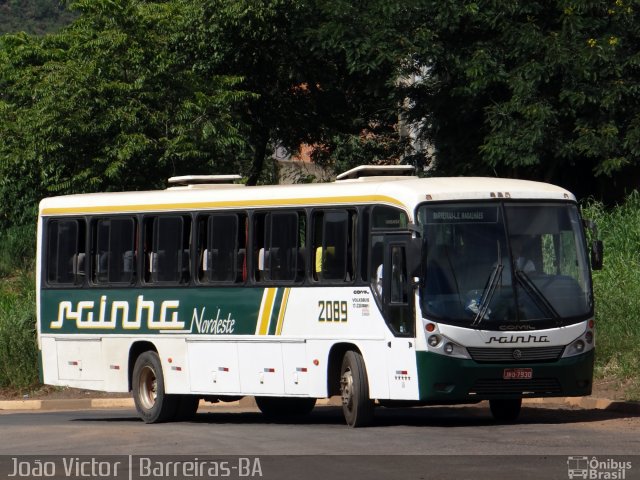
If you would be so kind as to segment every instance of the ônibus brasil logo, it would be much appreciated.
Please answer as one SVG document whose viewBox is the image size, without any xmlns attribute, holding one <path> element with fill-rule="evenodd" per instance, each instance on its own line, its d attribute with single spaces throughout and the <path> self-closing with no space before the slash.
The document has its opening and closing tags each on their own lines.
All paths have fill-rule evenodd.
<svg viewBox="0 0 640 480">
<path fill-rule="evenodd" d="M 587 480 L 626 480 L 627 471 L 632 469 L 632 463 L 629 461 L 623 461 L 610 458 L 603 460 L 594 457 L 584 456 L 569 456 L 567 460 L 568 475 L 569 479 L 579 478 Z"/>
</svg>

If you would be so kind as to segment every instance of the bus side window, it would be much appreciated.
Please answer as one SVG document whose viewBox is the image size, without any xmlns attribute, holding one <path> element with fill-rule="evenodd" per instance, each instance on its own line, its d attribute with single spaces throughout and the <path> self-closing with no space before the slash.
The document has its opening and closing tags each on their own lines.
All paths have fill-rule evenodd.
<svg viewBox="0 0 640 480">
<path fill-rule="evenodd" d="M 256 215 L 254 225 L 255 277 L 257 281 L 286 281 L 295 282 L 300 280 L 304 271 L 304 260 L 305 252 L 304 248 L 306 227 L 304 213 L 288 211 L 289 212 L 274 212 Z"/>
<path fill-rule="evenodd" d="M 246 282 L 248 278 L 247 263 L 248 262 L 247 253 L 249 233 L 249 220 L 247 214 L 241 213 L 239 216 L 239 221 L 237 235 L 237 241 L 236 248 L 237 246 L 236 265 L 236 276 L 233 281 L 242 283 Z"/>
<path fill-rule="evenodd" d="M 391 276 L 390 303 L 395 304 L 405 304 L 408 302 L 407 291 L 405 287 L 407 280 L 405 253 L 404 249 L 398 246 L 393 246 L 391 250 Z"/>
<path fill-rule="evenodd" d="M 313 247 L 314 259 L 313 278 L 318 281 L 339 282 L 352 281 L 354 269 L 353 254 L 353 238 L 351 238 L 355 231 L 353 227 L 354 222 L 347 210 L 317 211 L 314 216 L 314 243 Z"/>
<path fill-rule="evenodd" d="M 99 218 L 93 225 L 92 245 L 93 263 L 93 282 L 100 284 L 132 284 L 135 280 L 135 246 L 136 224 L 135 219 L 130 217 Z"/>
<path fill-rule="evenodd" d="M 356 230 L 357 240 L 353 243 L 359 246 L 359 250 L 356 252 L 359 263 L 359 275 L 362 280 L 367 281 L 370 279 L 369 270 L 370 270 L 369 263 L 369 259 L 370 247 L 369 242 L 370 220 L 370 210 L 361 210 L 361 213 L 359 217 L 360 229 Z"/>
<path fill-rule="evenodd" d="M 298 215 L 294 212 L 288 213 L 273 213 L 271 216 L 268 255 L 266 259 L 268 266 L 267 270 L 269 274 L 270 280 L 281 281 L 291 281 L 295 280 L 297 269 L 298 235 Z"/>
<path fill-rule="evenodd" d="M 371 221 L 371 228 L 377 230 L 381 229 L 384 230 L 403 229 L 407 227 L 408 223 L 408 218 L 406 214 L 403 210 L 393 207 L 383 205 L 379 205 L 372 208 Z"/>
<path fill-rule="evenodd" d="M 238 214 L 215 214 L 201 219 L 199 229 L 206 229 L 206 234 L 201 236 L 201 245 L 199 249 L 199 277 L 202 282 L 236 282 L 238 277 L 239 227 Z M 206 220 L 206 228 L 204 223 Z"/>
<path fill-rule="evenodd" d="M 190 249 L 191 218 L 186 216 L 160 216 L 145 219 L 145 281 L 153 283 L 185 284 L 190 281 Z"/>
<path fill-rule="evenodd" d="M 47 223 L 47 258 L 46 262 L 47 270 L 46 277 L 48 284 L 80 285 L 84 283 L 85 273 L 85 261 L 86 225 L 83 219 L 65 219 L 63 220 L 52 220 Z"/>
<path fill-rule="evenodd" d="M 406 213 L 402 210 L 397 208 L 384 205 L 377 205 L 371 209 L 369 229 L 371 235 L 369 245 L 370 251 L 368 275 L 367 276 L 375 291 L 382 299 L 383 279 L 385 273 L 382 266 L 384 258 L 384 231 L 391 232 L 395 230 L 404 229 L 408 226 L 408 218 Z"/>
<path fill-rule="evenodd" d="M 409 285 L 407 272 L 406 251 L 404 246 L 400 245 L 391 245 L 389 254 L 390 256 L 390 262 L 386 265 L 390 267 L 389 278 L 387 282 L 383 280 L 384 286 L 390 290 L 383 296 L 387 303 L 386 308 L 386 319 L 394 332 L 401 335 L 413 335 L 413 311 L 409 302 Z"/>
<path fill-rule="evenodd" d="M 370 247 L 371 255 L 369 267 L 369 277 L 375 291 L 381 299 L 382 297 L 382 281 L 384 273 L 383 271 L 384 251 L 384 238 L 380 235 L 375 235 L 371 237 L 371 245 Z"/>
<path fill-rule="evenodd" d="M 252 232 L 253 269 L 252 269 L 255 280 L 259 282 L 266 279 L 265 265 L 264 258 L 265 254 L 266 238 L 265 227 L 269 217 L 269 215 L 264 213 L 257 213 L 253 215 L 252 220 L 253 225 Z"/>
</svg>

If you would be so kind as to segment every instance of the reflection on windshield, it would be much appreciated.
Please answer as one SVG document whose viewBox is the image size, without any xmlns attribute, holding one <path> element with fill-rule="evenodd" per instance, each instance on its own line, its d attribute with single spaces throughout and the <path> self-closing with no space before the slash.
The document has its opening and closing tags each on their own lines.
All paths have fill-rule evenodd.
<svg viewBox="0 0 640 480">
<path fill-rule="evenodd" d="M 485 328 L 494 328 L 500 325 L 522 322 L 538 326 L 542 323 L 560 323 L 562 319 L 583 317 L 591 312 L 589 274 L 577 208 L 571 204 L 520 204 L 516 203 L 492 204 L 439 204 L 419 207 L 418 217 L 424 229 L 425 261 L 420 293 L 422 310 L 425 317 Z"/>
</svg>

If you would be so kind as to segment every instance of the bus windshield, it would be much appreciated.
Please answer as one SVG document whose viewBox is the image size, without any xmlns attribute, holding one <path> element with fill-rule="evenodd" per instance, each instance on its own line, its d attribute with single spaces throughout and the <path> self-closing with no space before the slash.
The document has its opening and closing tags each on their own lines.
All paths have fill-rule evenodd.
<svg viewBox="0 0 640 480">
<path fill-rule="evenodd" d="M 505 201 L 500 203 L 444 203 L 421 205 L 418 209 L 418 220 L 424 231 L 423 268 L 420 291 L 420 303 L 423 317 L 448 323 L 484 329 L 527 330 L 552 327 L 584 320 L 592 311 L 591 284 L 580 217 L 576 205 L 569 203 L 538 203 Z"/>
</svg>

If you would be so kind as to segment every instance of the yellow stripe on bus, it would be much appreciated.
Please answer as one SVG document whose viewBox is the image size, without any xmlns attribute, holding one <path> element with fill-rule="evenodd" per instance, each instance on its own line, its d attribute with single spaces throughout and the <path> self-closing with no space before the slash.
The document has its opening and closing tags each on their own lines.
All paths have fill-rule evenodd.
<svg viewBox="0 0 640 480">
<path fill-rule="evenodd" d="M 279 312 L 277 326 L 276 331 L 276 335 L 281 335 L 287 304 L 291 288 L 286 288 L 284 293 Z"/>
<path fill-rule="evenodd" d="M 100 213 L 147 212 L 162 211 L 193 210 L 220 208 L 254 207 L 277 206 L 281 207 L 307 205 L 346 204 L 383 202 L 403 207 L 403 203 L 391 197 L 381 195 L 364 196 L 326 197 L 261 200 L 226 201 L 214 202 L 179 203 L 171 203 L 140 205 L 117 205 L 95 206 L 55 207 L 44 208 L 40 215 L 60 215 Z"/>
<path fill-rule="evenodd" d="M 260 335 L 266 335 L 268 331 L 270 321 L 272 313 L 274 300 L 278 289 L 276 288 L 267 288 L 265 296 L 263 298 L 263 307 L 261 311 L 260 322 L 258 333 Z"/>
</svg>

